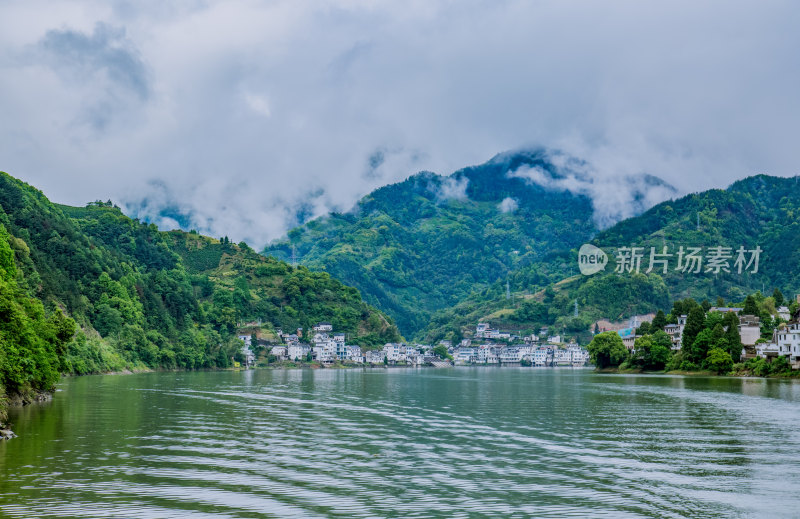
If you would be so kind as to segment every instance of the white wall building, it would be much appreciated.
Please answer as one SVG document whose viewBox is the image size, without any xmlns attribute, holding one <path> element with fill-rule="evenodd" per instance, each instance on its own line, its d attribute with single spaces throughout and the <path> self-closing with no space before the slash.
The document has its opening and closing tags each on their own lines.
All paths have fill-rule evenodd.
<svg viewBox="0 0 800 519">
<path fill-rule="evenodd" d="M 506 348 L 501 348 L 499 354 L 499 362 L 502 364 L 516 363 L 520 363 L 523 357 L 523 353 L 520 348 L 514 347 L 508 347 Z"/>
<path fill-rule="evenodd" d="M 398 343 L 387 343 L 383 349 L 384 354 L 389 363 L 394 363 L 405 362 L 406 358 L 406 350 L 405 345 Z"/>
<path fill-rule="evenodd" d="M 535 366 L 546 366 L 550 364 L 552 360 L 552 351 L 547 348 L 542 347 L 537 349 L 532 352 L 532 361 Z"/>
<path fill-rule="evenodd" d="M 291 361 L 305 361 L 307 354 L 311 351 L 311 347 L 307 344 L 304 344 L 297 342 L 288 345 L 286 354 L 287 358 Z"/>
<path fill-rule="evenodd" d="M 739 317 L 740 321 L 739 330 L 742 344 L 745 348 L 753 348 L 758 340 L 761 336 L 760 323 L 760 319 L 758 316 L 748 315 L 743 315 Z"/>
<path fill-rule="evenodd" d="M 759 356 L 767 358 L 783 356 L 787 358 L 793 369 L 800 369 L 800 322 L 792 322 L 785 327 L 775 331 L 773 335 L 773 341 L 770 343 L 764 343 L 756 345 L 756 351 Z"/>
<path fill-rule="evenodd" d="M 312 330 L 315 332 L 329 332 L 333 330 L 333 327 L 331 323 L 325 322 L 321 322 L 313 326 Z"/>
<path fill-rule="evenodd" d="M 385 356 L 383 350 L 370 350 L 365 352 L 364 357 L 366 363 L 371 364 L 383 364 Z"/>
</svg>

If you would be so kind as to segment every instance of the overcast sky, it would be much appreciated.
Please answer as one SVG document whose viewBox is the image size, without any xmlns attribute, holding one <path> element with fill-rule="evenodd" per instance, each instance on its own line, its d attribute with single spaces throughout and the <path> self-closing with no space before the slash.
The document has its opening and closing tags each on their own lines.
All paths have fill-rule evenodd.
<svg viewBox="0 0 800 519">
<path fill-rule="evenodd" d="M 488 159 L 497 152 L 540 145 L 558 148 L 590 162 L 601 177 L 647 173 L 662 177 L 683 192 L 722 186 L 752 173 L 800 174 L 800 5 L 795 1 L 479 1 L 193 1 L 5 1 L 0 2 L 0 169 L 41 188 L 53 201 L 79 205 L 100 198 L 152 213 L 169 206 L 192 217 L 192 226 L 216 236 L 228 235 L 258 247 L 284 233 L 301 203 L 313 214 L 346 209 L 373 188 L 424 169 L 444 174 Z"/>
</svg>

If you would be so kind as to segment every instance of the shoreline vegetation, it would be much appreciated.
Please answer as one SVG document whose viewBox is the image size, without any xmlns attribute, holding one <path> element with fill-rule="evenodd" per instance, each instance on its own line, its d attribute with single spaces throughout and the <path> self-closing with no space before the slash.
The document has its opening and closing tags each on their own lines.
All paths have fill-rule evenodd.
<svg viewBox="0 0 800 519">
<path fill-rule="evenodd" d="M 623 372 L 701 373 L 716 375 L 797 378 L 800 374 L 794 358 L 790 363 L 791 350 L 771 357 L 766 354 L 763 347 L 775 342 L 779 333 L 786 333 L 787 327 L 797 326 L 800 316 L 800 305 L 793 301 L 787 308 L 783 294 L 776 288 L 771 297 L 764 297 L 759 291 L 749 295 L 737 305 L 726 306 L 723 298 L 718 298 L 715 307 L 707 300 L 699 302 L 691 298 L 675 301 L 668 315 L 660 309 L 650 321 L 644 321 L 631 335 L 626 332 L 627 345 L 623 340 L 623 332 L 598 330 L 587 347 L 591 360 L 599 370 L 614 369 Z"/>
<path fill-rule="evenodd" d="M 274 343 L 280 329 L 301 337 L 313 328 L 313 323 L 327 322 L 351 344 L 365 352 L 405 341 L 391 316 L 367 303 L 361 292 L 328 274 L 255 253 L 246 243 L 203 236 L 195 231 L 159 231 L 155 225 L 129 218 L 111 202 L 95 201 L 82 208 L 51 203 L 42 192 L 0 171 L 0 424 L 7 422 L 6 406 L 31 402 L 53 392 L 60 376 L 151 371 L 190 371 L 226 368 L 243 360 L 241 330 L 250 329 L 257 342 Z M 791 369 L 786 358 L 739 360 L 742 345 L 736 314 L 709 311 L 711 304 L 690 299 L 675 302 L 669 315 L 660 312 L 646 330 L 637 330 L 636 343 L 629 351 L 615 331 L 593 335 L 595 366 L 638 369 L 692 372 L 706 369 L 719 374 L 776 376 Z M 578 315 L 578 301 L 551 289 L 542 290 L 541 298 L 519 302 L 519 322 L 559 325 L 566 332 L 576 325 L 588 337 L 584 298 L 580 298 L 584 316 L 568 325 L 549 313 Z M 757 293 L 746 298 L 743 313 L 761 318 L 761 339 L 767 341 L 781 321 L 773 316 L 783 297 L 777 290 L 771 298 Z M 604 315 L 628 315 L 635 308 L 620 306 L 613 284 L 591 284 L 594 295 L 590 307 Z M 464 336 L 454 315 L 439 323 L 449 329 L 436 346 L 449 356 L 443 343 L 455 344 Z M 680 349 L 664 329 L 687 315 Z M 646 287 L 633 276 L 623 293 L 641 296 Z M 646 300 L 648 308 L 667 305 L 670 296 L 664 283 L 658 300 Z M 507 281 L 502 301 L 512 301 Z M 480 248 L 470 257 L 483 258 Z"/>
<path fill-rule="evenodd" d="M 618 367 L 612 368 L 596 368 L 592 371 L 599 374 L 620 374 L 625 375 L 629 374 L 654 375 L 664 375 L 668 376 L 675 375 L 695 377 L 745 378 L 778 379 L 794 380 L 792 379 L 800 379 L 800 371 L 782 372 L 777 373 L 755 374 L 753 369 L 742 369 L 726 373 L 719 374 L 713 371 L 706 370 L 690 371 L 679 370 L 661 371 L 651 371 L 638 368 L 624 368 Z"/>
<path fill-rule="evenodd" d="M 391 318 L 363 300 L 359 292 L 326 274 L 260 255 L 243 242 L 235 244 L 227 236 L 218 239 L 201 235 L 195 231 L 159 231 L 155 225 L 127 217 L 113 202 L 95 201 L 82 208 L 53 204 L 42 192 L 0 171 L 0 424 L 6 424 L 8 404 L 35 400 L 39 394 L 52 392 L 60 376 L 147 370 L 192 370 L 227 367 L 238 361 L 242 344 L 236 335 L 243 323 L 264 323 L 268 329 L 308 329 L 313 322 L 330 321 L 354 341 L 371 347 L 402 339 Z"/>
</svg>

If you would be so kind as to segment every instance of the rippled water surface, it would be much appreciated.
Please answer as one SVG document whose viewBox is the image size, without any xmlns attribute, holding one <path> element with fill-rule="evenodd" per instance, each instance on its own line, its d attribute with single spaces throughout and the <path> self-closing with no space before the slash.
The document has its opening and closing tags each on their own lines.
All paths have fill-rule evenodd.
<svg viewBox="0 0 800 519">
<path fill-rule="evenodd" d="M 460 368 L 448 369 L 305 370 L 150 374 L 65 379 L 52 402 L 12 412 L 17 439 L 0 444 L 0 516 L 18 517 L 384 517 L 797 517 L 800 512 L 800 383 L 777 380 L 598 375 L 588 370 L 511 368 Z"/>
</svg>

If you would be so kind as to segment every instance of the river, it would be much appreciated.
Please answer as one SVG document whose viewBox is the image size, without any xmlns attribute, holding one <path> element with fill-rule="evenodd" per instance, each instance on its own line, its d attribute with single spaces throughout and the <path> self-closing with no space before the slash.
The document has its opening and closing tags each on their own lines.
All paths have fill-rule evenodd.
<svg viewBox="0 0 800 519">
<path fill-rule="evenodd" d="M 63 379 L 52 402 L 11 411 L 17 438 L 0 444 L 0 517 L 223 517 L 796 517 L 800 512 L 800 382 L 761 379 L 597 374 L 587 369 L 508 368 L 265 370 L 234 372 L 158 373 Z"/>
</svg>

